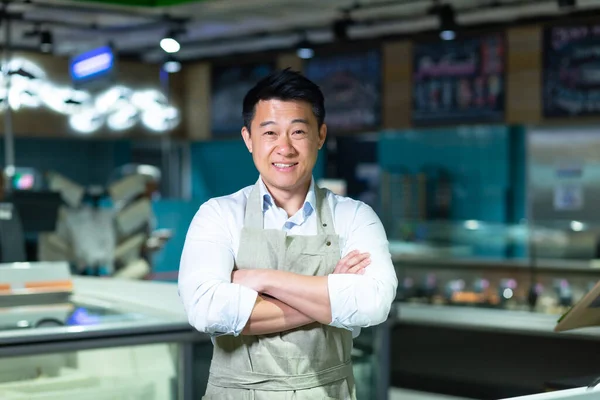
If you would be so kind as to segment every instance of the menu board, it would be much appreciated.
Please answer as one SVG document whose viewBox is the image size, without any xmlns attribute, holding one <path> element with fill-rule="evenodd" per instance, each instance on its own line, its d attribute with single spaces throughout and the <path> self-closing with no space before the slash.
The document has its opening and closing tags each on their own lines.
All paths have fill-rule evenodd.
<svg viewBox="0 0 600 400">
<path fill-rule="evenodd" d="M 445 123 L 496 122 L 503 120 L 505 107 L 504 95 L 505 67 L 505 42 L 503 34 L 492 34 L 477 37 L 451 41 L 424 43 L 416 43 L 413 48 L 413 89 L 412 93 L 413 107 L 412 120 L 415 125 L 428 125 Z"/>
<path fill-rule="evenodd" d="M 331 131 L 352 131 L 377 127 L 380 123 L 381 115 L 381 57 L 378 49 L 373 49 L 368 51 L 348 53 L 318 57 L 309 60 L 305 66 L 305 75 L 320 86 L 325 98 L 326 115 L 325 122 Z"/>
<path fill-rule="evenodd" d="M 243 123 L 242 112 L 243 104 L 243 100 L 247 92 L 261 79 L 273 71 L 275 67 L 271 64 L 265 63 L 224 67 L 220 66 L 213 66 L 211 77 L 211 86 L 212 90 L 211 101 L 211 129 L 213 138 L 224 137 L 231 137 L 240 134 Z"/>
<path fill-rule="evenodd" d="M 600 24 L 596 24 L 573 26 L 559 26 L 549 27 L 544 30 L 543 47 L 543 113 L 544 117 L 555 117 L 596 115 L 600 114 Z"/>
</svg>

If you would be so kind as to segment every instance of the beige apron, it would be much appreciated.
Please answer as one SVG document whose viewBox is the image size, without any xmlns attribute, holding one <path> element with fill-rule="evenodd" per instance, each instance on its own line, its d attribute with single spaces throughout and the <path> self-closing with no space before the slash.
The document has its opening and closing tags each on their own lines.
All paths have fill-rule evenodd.
<svg viewBox="0 0 600 400">
<path fill-rule="evenodd" d="M 351 360 L 352 336 L 350 331 L 315 322 L 293 330 L 274 334 L 254 336 L 241 336 L 224 335 L 216 338 L 206 394 L 202 399 L 237 400 L 288 400 L 292 399 L 303 400 L 335 399 L 348 400 L 356 398 Z M 316 186 L 317 235 L 303 236 L 288 236 L 285 231 L 263 229 L 262 199 L 260 195 L 260 189 L 257 183 L 252 190 L 246 205 L 244 226 L 242 230 L 236 264 L 237 269 L 250 269 L 265 268 L 289 271 L 300 274 L 314 276 L 324 276 L 332 272 L 340 258 L 339 240 L 334 230 L 331 211 L 325 198 L 326 192 Z"/>
</svg>

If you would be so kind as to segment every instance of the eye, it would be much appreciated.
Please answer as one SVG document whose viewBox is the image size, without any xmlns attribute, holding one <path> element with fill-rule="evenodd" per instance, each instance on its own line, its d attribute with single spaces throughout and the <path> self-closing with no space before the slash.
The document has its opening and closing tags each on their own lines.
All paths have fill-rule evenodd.
<svg viewBox="0 0 600 400">
<path fill-rule="evenodd" d="M 292 133 L 296 134 L 305 134 L 306 132 L 302 130 L 297 130 Z"/>
<path fill-rule="evenodd" d="M 275 132 L 271 131 L 268 131 L 263 134 L 267 136 L 275 135 Z"/>
</svg>

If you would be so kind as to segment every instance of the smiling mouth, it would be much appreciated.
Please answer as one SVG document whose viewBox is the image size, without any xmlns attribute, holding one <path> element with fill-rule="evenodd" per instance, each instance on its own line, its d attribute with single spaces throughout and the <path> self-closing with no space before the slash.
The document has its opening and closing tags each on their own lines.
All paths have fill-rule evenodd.
<svg viewBox="0 0 600 400">
<path fill-rule="evenodd" d="M 291 168 L 297 165 L 299 163 L 272 163 L 272 165 L 279 169 L 286 169 Z"/>
</svg>

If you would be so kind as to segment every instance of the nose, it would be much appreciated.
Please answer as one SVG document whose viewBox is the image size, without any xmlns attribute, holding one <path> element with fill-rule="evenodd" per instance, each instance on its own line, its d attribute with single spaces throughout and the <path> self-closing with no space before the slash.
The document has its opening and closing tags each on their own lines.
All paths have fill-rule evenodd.
<svg viewBox="0 0 600 400">
<path fill-rule="evenodd" d="M 295 149 L 293 146 L 293 144 L 289 135 L 282 135 L 278 142 L 277 146 L 277 150 L 278 154 L 285 157 L 289 157 L 294 155 L 295 153 Z"/>
</svg>

